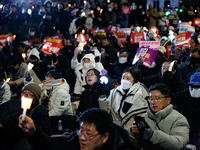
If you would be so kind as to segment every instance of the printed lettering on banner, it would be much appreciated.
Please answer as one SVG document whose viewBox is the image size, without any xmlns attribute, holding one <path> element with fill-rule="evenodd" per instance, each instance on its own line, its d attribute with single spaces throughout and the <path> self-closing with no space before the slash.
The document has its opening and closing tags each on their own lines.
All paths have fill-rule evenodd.
<svg viewBox="0 0 200 150">
<path fill-rule="evenodd" d="M 102 38 L 107 36 L 107 29 L 105 28 L 99 28 L 99 26 L 96 30 L 95 38 L 96 37 L 101 38 L 102 40 Z"/>
<path fill-rule="evenodd" d="M 108 32 L 109 34 L 117 32 L 118 28 L 115 26 L 110 25 L 108 28 Z"/>
<path fill-rule="evenodd" d="M 2 34 L 4 35 L 0 35 L 0 41 L 3 45 L 4 47 L 6 45 L 6 41 L 8 41 L 12 43 L 13 41 L 12 35 L 11 37 L 10 34 Z"/>
<path fill-rule="evenodd" d="M 42 48 L 42 52 L 43 51 L 45 55 L 47 55 L 51 56 L 52 52 L 53 53 L 58 56 L 62 42 L 62 39 L 48 37 Z"/>
<path fill-rule="evenodd" d="M 87 44 L 87 37 L 82 34 L 78 33 L 80 34 L 76 34 L 75 37 L 75 42 L 78 43 L 82 43 Z"/>
<path fill-rule="evenodd" d="M 152 49 L 155 49 L 159 47 L 160 45 L 160 41 L 140 41 L 139 43 L 139 47 L 148 47 Z"/>
<path fill-rule="evenodd" d="M 194 33 L 195 32 L 195 28 L 190 25 L 186 24 L 180 24 L 179 31 L 179 33 L 190 32 Z"/>
<path fill-rule="evenodd" d="M 189 47 L 190 46 L 191 36 L 191 32 L 185 32 L 183 33 L 182 33 L 176 36 L 175 43 L 176 46 L 177 44 L 177 47 Z"/>
<path fill-rule="evenodd" d="M 89 34 L 91 34 L 95 35 L 96 33 L 96 31 L 97 27 L 93 28 L 89 30 L 88 29 Z"/>
<path fill-rule="evenodd" d="M 114 35 L 118 42 L 122 43 L 126 43 L 127 41 L 126 34 L 124 33 L 114 33 Z"/>
<path fill-rule="evenodd" d="M 117 32 L 120 33 L 124 33 L 128 36 L 130 36 L 131 30 L 131 28 L 119 28 Z"/>
<path fill-rule="evenodd" d="M 130 14 L 130 7 L 122 7 L 122 14 Z"/>
<path fill-rule="evenodd" d="M 137 33 L 131 33 L 131 39 L 130 37 L 131 43 L 131 44 L 135 44 L 140 42 L 141 41 L 145 41 L 143 32 L 139 32 Z"/>
</svg>

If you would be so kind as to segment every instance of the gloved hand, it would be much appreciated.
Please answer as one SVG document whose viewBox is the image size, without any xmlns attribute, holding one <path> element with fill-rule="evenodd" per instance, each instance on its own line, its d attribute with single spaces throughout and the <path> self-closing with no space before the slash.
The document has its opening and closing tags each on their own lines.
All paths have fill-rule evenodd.
<svg viewBox="0 0 200 150">
<path fill-rule="evenodd" d="M 144 140 L 150 140 L 153 134 L 153 131 L 150 126 L 146 123 L 146 124 L 149 126 L 145 127 L 142 138 Z"/>
<path fill-rule="evenodd" d="M 30 73 L 27 69 L 24 73 L 24 78 L 25 76 L 26 81 L 31 81 L 32 78 Z"/>
<path fill-rule="evenodd" d="M 99 81 L 98 85 L 98 89 L 99 93 L 100 96 L 105 95 L 106 91 L 105 93 L 105 86 L 104 88 L 105 85 L 100 83 Z"/>
</svg>

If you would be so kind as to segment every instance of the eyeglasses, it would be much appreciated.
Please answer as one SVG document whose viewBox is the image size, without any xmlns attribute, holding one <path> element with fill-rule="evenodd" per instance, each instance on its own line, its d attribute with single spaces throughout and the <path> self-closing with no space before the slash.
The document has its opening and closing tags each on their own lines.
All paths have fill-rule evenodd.
<svg viewBox="0 0 200 150">
<path fill-rule="evenodd" d="M 32 98 L 34 97 L 34 94 L 23 92 L 22 91 L 21 96 Z"/>
<path fill-rule="evenodd" d="M 154 97 L 150 96 L 149 99 L 149 101 L 154 101 L 152 100 L 159 101 L 163 98 L 169 97 L 170 96 L 166 96 L 160 97 L 162 96 L 156 96 Z"/>
<path fill-rule="evenodd" d="M 95 76 L 95 74 L 87 74 L 86 77 L 89 76 Z"/>
<path fill-rule="evenodd" d="M 84 131 L 80 129 L 81 130 L 78 130 L 76 131 L 78 136 L 81 137 L 83 134 L 87 141 L 88 140 L 89 141 L 93 139 L 98 135 L 101 135 L 99 133 L 95 135 L 91 135 L 87 133 L 84 133 Z"/>
</svg>

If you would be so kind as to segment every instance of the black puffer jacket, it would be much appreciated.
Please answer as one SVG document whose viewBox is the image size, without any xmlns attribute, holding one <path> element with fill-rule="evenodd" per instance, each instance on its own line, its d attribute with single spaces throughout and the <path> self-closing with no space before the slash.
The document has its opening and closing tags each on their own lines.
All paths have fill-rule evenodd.
<svg viewBox="0 0 200 150">
<path fill-rule="evenodd" d="M 26 137 L 25 133 L 18 127 L 18 119 L 20 115 L 21 115 L 23 110 L 21 108 L 21 100 L 10 100 L 0 105 L 0 123 L 2 124 L 3 128 L 0 127 L 0 149 L 3 150 L 4 150 L 5 147 L 10 148 L 14 147 L 22 138 Z M 39 104 L 39 102 L 37 102 L 31 106 L 31 109 L 27 111 L 27 115 L 31 117 L 36 125 L 41 127 L 42 130 L 48 135 L 52 134 L 51 133 L 51 126 L 50 121 L 47 110 L 46 109 L 44 106 Z M 32 117 L 30 116 L 31 110 L 33 110 L 32 113 Z M 22 145 L 20 146 L 24 146 L 26 145 Z M 21 147 L 22 149 L 24 148 L 22 147 Z"/>
<path fill-rule="evenodd" d="M 32 138 L 31 142 L 30 140 L 31 145 L 34 145 L 34 148 L 37 150 L 80 150 L 80 146 L 78 136 L 76 132 L 73 133 L 66 137 L 58 137 L 60 136 L 54 137 L 49 137 L 45 135 L 41 129 L 42 128 L 37 128 L 36 133 Z M 114 130 L 113 134 L 110 134 L 109 139 L 100 150 L 138 150 L 138 148 L 130 142 L 130 139 L 128 134 L 127 131 L 116 125 L 114 125 Z M 38 142 L 41 143 L 40 141 L 43 141 L 42 144 L 38 144 Z"/>
</svg>

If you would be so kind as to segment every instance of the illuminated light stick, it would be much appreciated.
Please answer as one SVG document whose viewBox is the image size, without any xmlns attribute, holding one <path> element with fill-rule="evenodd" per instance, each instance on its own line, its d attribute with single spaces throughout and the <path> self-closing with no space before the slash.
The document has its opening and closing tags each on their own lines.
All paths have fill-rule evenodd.
<svg viewBox="0 0 200 150">
<path fill-rule="evenodd" d="M 71 4 L 68 4 L 68 7 L 71 7 Z"/>
<path fill-rule="evenodd" d="M 93 12 L 95 11 L 91 10 L 91 14 L 95 13 Z"/>
<path fill-rule="evenodd" d="M 84 0 L 83 3 L 86 4 L 86 0 Z"/>
<path fill-rule="evenodd" d="M 26 55 L 27 54 L 23 53 L 21 54 L 24 60 L 25 60 Z"/>
<path fill-rule="evenodd" d="M 6 78 L 7 81 L 8 78 L 6 72 L 4 70 L 4 74 Z"/>
<path fill-rule="evenodd" d="M 100 9 L 100 14 L 102 14 L 103 9 Z"/>
<path fill-rule="evenodd" d="M 29 62 L 27 68 L 28 72 L 29 71 L 33 68 L 34 64 L 33 64 Z"/>
<path fill-rule="evenodd" d="M 21 107 L 23 110 L 22 120 L 23 122 L 28 108 L 29 110 L 30 108 L 32 103 L 32 99 L 30 98 L 25 98 L 24 95 L 21 99 Z"/>
<path fill-rule="evenodd" d="M 10 81 L 10 78 L 8 78 L 3 84 L 1 87 L 1 90 L 6 84 L 6 83 Z"/>
</svg>

